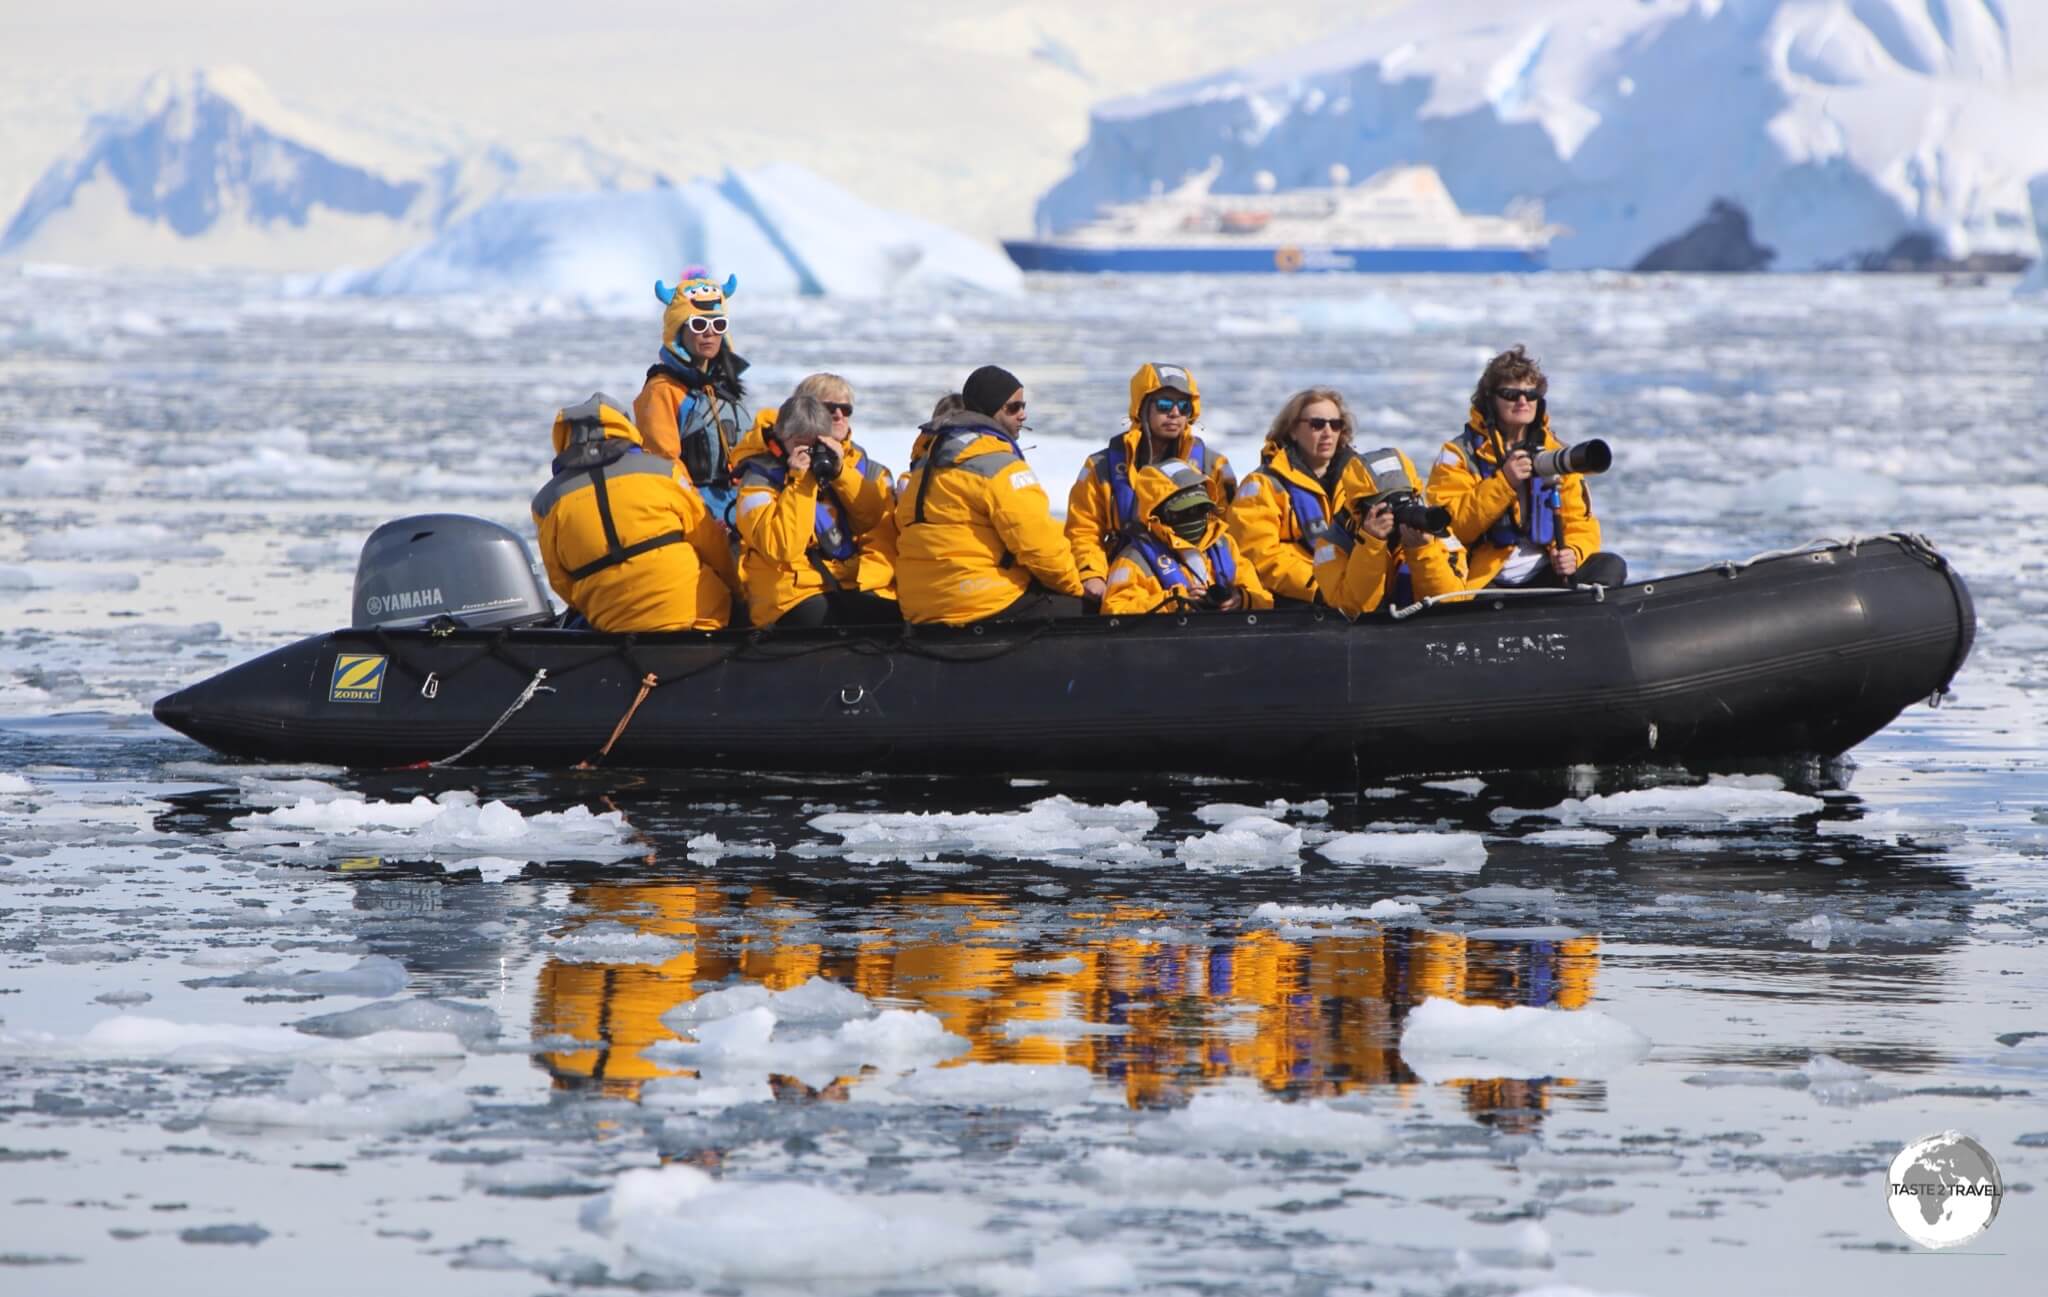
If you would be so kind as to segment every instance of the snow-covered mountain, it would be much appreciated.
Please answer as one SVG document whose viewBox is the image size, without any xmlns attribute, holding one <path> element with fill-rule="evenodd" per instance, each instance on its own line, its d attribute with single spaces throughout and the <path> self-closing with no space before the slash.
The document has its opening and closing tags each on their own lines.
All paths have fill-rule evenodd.
<svg viewBox="0 0 2048 1297">
<path fill-rule="evenodd" d="M 738 274 L 748 292 L 874 297 L 904 288 L 970 288 L 1007 293 L 1022 285 L 1017 268 L 994 247 L 933 223 L 872 207 L 798 166 L 775 165 L 744 171 L 728 170 L 722 179 L 646 189 L 519 196 L 496 199 L 450 225 L 434 239 L 369 272 L 342 272 L 326 276 L 320 287 L 329 292 L 373 294 L 508 293 L 641 303 L 656 276 L 672 277 L 685 264 L 699 263 Z"/>
<path fill-rule="evenodd" d="M 252 73 L 215 67 L 177 77 L 157 75 L 124 108 L 95 117 L 76 147 L 49 168 L 0 236 L 0 256 L 87 265 L 213 266 L 322 271 L 326 287 L 361 293 L 516 292 L 641 299 L 654 279 L 697 261 L 737 273 L 755 289 L 851 295 L 878 295 L 906 285 L 968 285 L 1002 291 L 1016 288 L 1018 273 L 996 249 L 929 222 L 872 207 L 799 167 L 770 165 L 681 184 L 572 138 L 522 142 L 518 150 L 486 141 L 448 152 L 396 146 L 331 128 L 280 106 Z"/>
<path fill-rule="evenodd" d="M 411 158 L 377 155 L 363 142 L 287 111 L 249 72 L 214 67 L 180 76 L 159 74 L 121 109 L 94 117 L 77 146 L 51 165 L 0 234 L 0 255 L 78 263 L 231 264 L 271 268 L 302 268 L 345 258 L 385 256 L 421 236 L 435 187 L 429 176 L 409 174 Z"/>
<path fill-rule="evenodd" d="M 1464 209 L 1498 213 L 1515 199 L 1536 198 L 1567 232 L 1553 247 L 1554 266 L 1622 267 L 1702 218 L 1717 197 L 1741 205 L 1781 270 L 1817 267 L 1888 247 L 1906 232 L 1930 232 L 1951 254 L 2038 251 L 2027 181 L 2048 169 L 2048 17 L 2048 4 L 2010 0 L 1551 0 L 1529 7 L 1488 0 L 1426 0 L 1286 56 L 1097 106 L 1072 173 L 1043 196 L 1035 214 L 1041 231 L 1057 232 L 1089 219 L 1104 202 L 1133 200 L 1218 166 L 1217 191 L 1252 192 L 1259 172 L 1270 172 L 1282 187 L 1321 183 L 1336 162 L 1358 177 L 1410 161 L 1434 165 Z"/>
</svg>

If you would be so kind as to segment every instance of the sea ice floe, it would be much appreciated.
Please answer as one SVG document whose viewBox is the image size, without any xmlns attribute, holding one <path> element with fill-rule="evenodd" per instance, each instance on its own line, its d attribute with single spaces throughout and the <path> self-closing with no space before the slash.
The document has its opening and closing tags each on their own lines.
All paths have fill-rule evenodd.
<svg viewBox="0 0 2048 1297">
<path fill-rule="evenodd" d="M 1472 873 L 1482 868 L 1487 856 L 1482 836 L 1476 833 L 1383 831 L 1347 833 L 1316 846 L 1315 851 L 1334 862 L 1349 864 L 1395 864 L 1417 869 Z"/>
<path fill-rule="evenodd" d="M 742 842 L 724 842 L 714 833 L 706 833 L 689 838 L 686 843 L 686 850 L 691 857 L 716 859 L 722 857 L 772 857 L 778 852 L 775 843 L 766 841 Z"/>
<path fill-rule="evenodd" d="M 857 1099 L 892 1097 L 917 1102 L 960 1107 L 1015 1108 L 1057 1107 L 1089 1101 L 1095 1081 L 1087 1068 L 1071 1065 L 972 1062 L 951 1066 L 920 1069 L 898 1079 L 871 1096 L 866 1086 L 856 1092 Z"/>
<path fill-rule="evenodd" d="M 1643 1060 L 1652 1043 L 1636 1029 L 1595 1010 L 1557 1010 L 1518 1006 L 1467 1005 L 1435 997 L 1413 1007 L 1405 1018 L 1399 1046 L 1402 1061 L 1427 1082 L 1463 1078 L 1568 1076 L 1585 1078 L 1609 1075 Z"/>
<path fill-rule="evenodd" d="M 878 1007 L 865 997 L 830 980 L 814 976 L 798 986 L 775 992 L 760 984 L 744 983 L 711 991 L 662 1014 L 662 1023 L 679 1032 L 691 1032 L 700 1024 L 717 1021 L 759 1008 L 767 1010 L 777 1023 L 818 1025 L 833 1024 L 874 1016 Z"/>
<path fill-rule="evenodd" d="M 659 934 L 646 932 L 617 921 L 597 921 L 550 939 L 547 948 L 552 958 L 565 963 L 592 964 L 664 964 L 690 948 L 689 942 Z"/>
<path fill-rule="evenodd" d="M 1677 825 L 1704 827 L 1792 819 L 1819 812 L 1825 806 L 1821 799 L 1785 791 L 1781 787 L 1759 786 L 1737 777 L 1700 786 L 1648 788 L 1566 800 L 1546 810 L 1497 809 L 1490 813 L 1498 823 L 1539 816 L 1571 825 L 1594 824 L 1615 827 Z"/>
<path fill-rule="evenodd" d="M 873 1279 L 922 1275 L 964 1262 L 998 1259 L 1016 1248 L 1013 1239 L 987 1229 L 986 1212 L 965 1202 L 930 1194 L 850 1195 L 805 1183 L 719 1181 L 688 1165 L 623 1172 L 610 1192 L 587 1206 L 582 1216 L 586 1228 L 620 1242 L 635 1260 L 657 1274 L 682 1275 L 721 1285 L 814 1285 L 840 1279 Z"/>
<path fill-rule="evenodd" d="M 1422 786 L 1428 788 L 1458 793 L 1467 796 L 1475 796 L 1486 788 L 1485 780 L 1476 777 L 1445 780 L 1425 781 Z"/>
<path fill-rule="evenodd" d="M 302 796 L 290 806 L 233 818 L 230 844 L 274 848 L 290 844 L 317 855 L 355 855 L 370 851 L 404 852 L 423 857 L 495 856 L 504 858 L 614 860 L 632 853 L 629 828 L 621 811 L 594 814 L 581 805 L 565 811 L 524 814 L 499 800 L 480 805 L 474 794 L 453 790 L 431 800 L 422 795 L 402 804 L 349 795 L 324 801 Z"/>
<path fill-rule="evenodd" d="M 203 1116 L 208 1123 L 228 1127 L 282 1129 L 328 1135 L 368 1134 L 419 1130 L 461 1122 L 471 1116 L 472 1104 L 459 1090 L 441 1085 L 415 1085 L 375 1089 L 367 1078 L 342 1075 L 303 1063 L 296 1064 L 281 1094 L 221 1098 L 208 1105 Z"/>
<path fill-rule="evenodd" d="M 1836 944 L 1855 946 L 1866 941 L 1884 943 L 1921 944 L 1939 940 L 1956 932 L 1956 925 L 1945 919 L 1893 915 L 1880 922 L 1870 922 L 1822 913 L 1818 913 L 1785 927 L 1785 935 L 1810 944 L 1816 951 L 1826 951 Z"/>
<path fill-rule="evenodd" d="M 111 525 L 99 524 L 40 532 L 29 537 L 24 551 L 28 558 L 38 560 L 90 560 L 97 561 L 146 559 L 152 562 L 220 558 L 223 550 L 213 545 L 197 543 L 155 522 Z"/>
<path fill-rule="evenodd" d="M 1226 802 L 1208 804 L 1198 808 L 1194 814 L 1201 822 L 1217 827 L 1247 816 L 1263 816 L 1276 819 L 1291 815 L 1307 818 L 1324 818 L 1330 813 L 1330 803 L 1325 799 L 1315 799 L 1292 803 L 1285 799 L 1272 799 L 1262 805 Z"/>
<path fill-rule="evenodd" d="M 697 1024 L 691 1030 L 694 1040 L 660 1041 L 643 1050 L 648 1058 L 714 1072 L 773 1071 L 795 1076 L 809 1084 L 820 1086 L 869 1064 L 897 1070 L 940 1062 L 968 1051 L 969 1041 L 947 1031 L 936 1016 L 917 1010 L 887 1009 L 872 1017 L 845 1022 L 829 1031 L 778 1032 L 776 1015 L 764 1004 L 733 1015 Z"/>
<path fill-rule="evenodd" d="M 1158 858 L 1143 842 L 1144 835 L 1158 823 L 1158 814 L 1143 802 L 1126 802 L 1112 806 L 1090 806 L 1060 795 L 1038 800 L 1019 813 L 941 812 L 920 813 L 838 812 L 812 818 L 810 826 L 842 838 L 840 846 L 823 853 L 815 844 L 796 848 L 803 855 L 829 854 L 866 862 L 919 860 L 949 853 L 1052 862 L 1144 863 Z"/>
<path fill-rule="evenodd" d="M 26 795 L 35 791 L 34 785 L 26 779 L 16 774 L 0 772 L 0 797 L 6 797 Z"/>
<path fill-rule="evenodd" d="M 973 1289 L 992 1293 L 999 1297 L 1060 1297 L 1074 1293 L 1134 1290 L 1141 1286 L 1142 1274 L 1131 1258 L 1113 1249 L 1076 1242 L 1057 1242 L 1035 1248 L 1028 1263 L 999 1263 L 973 1267 L 967 1274 Z"/>
<path fill-rule="evenodd" d="M 1396 1144 L 1396 1134 L 1385 1120 L 1370 1114 L 1340 1109 L 1320 1101 L 1287 1102 L 1267 1097 L 1248 1085 L 1234 1083 L 1196 1095 L 1185 1107 L 1139 1125 L 1135 1134 L 1143 1144 L 1178 1151 L 1202 1151 L 1216 1153 L 1320 1153 L 1351 1157 L 1383 1152 Z"/>
<path fill-rule="evenodd" d="M 1420 906 L 1408 901 L 1381 899 L 1367 906 L 1323 905 L 1289 905 L 1273 902 L 1261 903 L 1253 912 L 1253 919 L 1269 923 L 1308 925 L 1340 923 L 1349 919 L 1379 920 L 1420 914 Z"/>
<path fill-rule="evenodd" d="M 398 1031 L 451 1034 L 472 1047 L 496 1039 L 502 1030 L 498 1015 L 489 1008 L 436 998 L 424 997 L 407 1000 L 386 1000 L 339 1012 L 309 1017 L 292 1024 L 297 1030 L 310 1034 L 352 1040 L 385 1031 Z"/>
<path fill-rule="evenodd" d="M 195 1024 L 123 1014 L 104 1020 L 77 1037 L 64 1037 L 42 1032 L 0 1033 L 0 1056 L 53 1057 L 100 1061 L 147 1061 L 186 1066 L 285 1065 L 299 1060 L 364 1063 L 433 1058 L 461 1058 L 465 1048 L 455 1036 L 440 1032 L 387 1031 L 349 1040 L 325 1039 L 284 1027 L 226 1024 Z"/>
<path fill-rule="evenodd" d="M 1524 833 L 1518 840 L 1525 843 L 1549 846 L 1594 846 L 1610 844 L 1616 840 L 1614 834 L 1600 829 L 1568 828 L 1557 828 Z"/>
<path fill-rule="evenodd" d="M 1252 814 L 1230 820 L 1216 830 L 1182 841 L 1176 849 L 1177 856 L 1187 867 L 1208 870 L 1275 866 L 1298 867 L 1303 838 L 1302 830 L 1264 815 Z"/>
<path fill-rule="evenodd" d="M 200 986 L 277 989 L 300 994 L 343 995 L 377 999 L 395 995 L 404 990 L 409 979 L 404 966 L 390 956 L 370 955 L 345 968 L 284 971 L 258 967 L 220 978 L 195 980 L 191 985 Z"/>
</svg>

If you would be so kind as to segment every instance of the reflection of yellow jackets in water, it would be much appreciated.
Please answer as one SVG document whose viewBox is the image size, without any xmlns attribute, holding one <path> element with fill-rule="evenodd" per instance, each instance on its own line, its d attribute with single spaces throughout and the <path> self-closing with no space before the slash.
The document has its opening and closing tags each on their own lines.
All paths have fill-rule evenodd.
<svg viewBox="0 0 2048 1297">
<path fill-rule="evenodd" d="M 735 519 L 743 546 L 740 565 L 751 621 L 758 626 L 771 624 L 796 605 L 831 588 L 867 591 L 893 598 L 896 539 L 893 480 L 890 473 L 849 440 L 841 449 L 843 467 L 827 492 L 809 472 L 788 481 L 781 450 L 767 439 L 777 411 L 765 409 L 732 455 L 739 488 Z M 835 559 L 826 549 L 843 544 L 851 552 Z M 826 518 L 841 535 L 826 536 Z"/>
</svg>

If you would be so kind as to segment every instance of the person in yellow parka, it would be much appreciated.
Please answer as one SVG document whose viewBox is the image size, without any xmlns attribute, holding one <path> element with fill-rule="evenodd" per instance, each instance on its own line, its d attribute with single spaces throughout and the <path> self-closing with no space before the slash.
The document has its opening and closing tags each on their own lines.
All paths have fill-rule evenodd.
<svg viewBox="0 0 2048 1297">
<path fill-rule="evenodd" d="M 1243 561 L 1211 494 L 1213 479 L 1187 460 L 1170 459 L 1138 469 L 1130 480 L 1143 530 L 1128 537 L 1108 569 L 1101 609 L 1103 616 L 1192 610 L 1233 611 L 1271 608 L 1272 600 L 1252 565 Z"/>
<path fill-rule="evenodd" d="M 963 410 L 936 418 L 920 440 L 926 451 L 913 464 L 898 496 L 898 595 L 906 621 L 951 624 L 1081 615 L 1082 584 L 1065 536 L 1052 518 L 1046 493 L 1017 446 L 1016 437 L 1024 425 L 1026 402 L 1021 380 L 991 364 L 973 372 L 962 387 Z"/>
<path fill-rule="evenodd" d="M 1312 535 L 1332 521 L 1353 493 L 1370 492 L 1371 478 L 1351 445 L 1355 424 L 1341 394 L 1329 388 L 1312 388 L 1295 393 L 1275 416 L 1262 449 L 1262 466 L 1241 480 L 1227 517 L 1231 533 L 1278 607 L 1308 605 L 1318 600 Z"/>
<path fill-rule="evenodd" d="M 1489 360 L 1473 393 L 1465 429 L 1444 446 L 1428 478 L 1430 501 L 1451 510 L 1453 533 L 1468 550 L 1468 588 L 1493 585 L 1547 587 L 1584 584 L 1619 585 L 1626 581 L 1627 565 L 1620 555 L 1601 552 L 1602 535 L 1583 476 L 1572 472 L 1548 480 L 1537 477 L 1528 445 L 1559 450 L 1547 413 L 1547 377 L 1519 345 Z"/>
<path fill-rule="evenodd" d="M 742 542 L 740 568 L 752 624 L 792 627 L 891 623 L 902 620 L 893 595 L 894 538 L 893 484 L 888 470 L 871 459 L 845 435 L 848 426 L 801 387 L 775 411 L 763 411 L 734 454 L 739 495 L 735 514 Z"/>
<path fill-rule="evenodd" d="M 1133 475 L 1143 466 L 1169 459 L 1184 461 L 1203 474 L 1218 508 L 1228 505 L 1236 489 L 1236 477 L 1225 456 L 1210 449 L 1192 429 L 1201 412 L 1201 397 L 1194 377 L 1184 366 L 1147 362 L 1129 380 L 1128 427 L 1088 458 L 1070 491 L 1065 529 L 1088 597 L 1101 598 L 1110 557 L 1127 537 L 1143 530 L 1132 486 Z"/>
<path fill-rule="evenodd" d="M 1311 534 L 1316 584 L 1325 602 L 1353 620 L 1391 603 L 1396 607 L 1430 597 L 1454 594 L 1465 589 L 1452 538 L 1444 539 L 1407 521 L 1397 524 L 1396 509 L 1426 512 L 1423 485 L 1410 459 L 1396 448 L 1364 452 L 1360 458 L 1373 481 L 1366 491 L 1349 497 L 1334 520 Z M 1425 520 L 1448 530 L 1448 511 L 1437 510 Z"/>
<path fill-rule="evenodd" d="M 730 454 L 750 422 L 741 376 L 749 364 L 731 348 L 727 307 L 737 288 L 736 275 L 716 283 L 702 267 L 689 267 L 673 288 L 657 280 L 655 294 L 664 307 L 662 347 L 632 408 L 646 451 L 684 462 L 701 495 L 720 519 L 730 524 L 734 494 L 730 474 Z"/>
<path fill-rule="evenodd" d="M 619 404 L 601 393 L 557 413 L 553 430 L 555 476 L 532 500 L 542 559 L 553 590 L 598 630 L 624 632 L 719 628 L 727 625 L 739 581 L 725 527 L 711 515 L 680 463 L 644 451 L 641 435 Z"/>
</svg>

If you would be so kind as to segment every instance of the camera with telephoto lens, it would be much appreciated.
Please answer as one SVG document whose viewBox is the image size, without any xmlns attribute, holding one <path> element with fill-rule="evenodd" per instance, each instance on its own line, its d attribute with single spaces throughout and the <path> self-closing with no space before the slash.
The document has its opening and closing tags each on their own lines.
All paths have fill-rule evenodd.
<svg viewBox="0 0 2048 1297">
<path fill-rule="evenodd" d="M 1534 476 L 1550 481 L 1567 473 L 1598 474 L 1606 472 L 1614 462 L 1611 450 L 1605 440 L 1593 439 L 1552 449 L 1544 449 L 1540 438 L 1531 438 L 1516 445 L 1513 450 L 1527 452 L 1532 458 Z"/>
<path fill-rule="evenodd" d="M 1380 503 L 1390 506 L 1396 527 L 1409 527 L 1421 532 L 1443 536 L 1449 533 L 1452 521 L 1451 512 L 1445 507 L 1428 505 L 1420 494 L 1410 489 L 1361 502 L 1358 509 L 1360 520 Z"/>
<path fill-rule="evenodd" d="M 1198 607 L 1210 610 L 1219 610 L 1237 593 L 1236 586 L 1212 583 L 1204 592 L 1196 602 Z"/>
<path fill-rule="evenodd" d="M 810 471 L 818 481 L 828 483 L 834 481 L 840 473 L 842 465 L 841 453 L 831 442 L 821 439 L 813 444 L 811 450 Z"/>
</svg>

